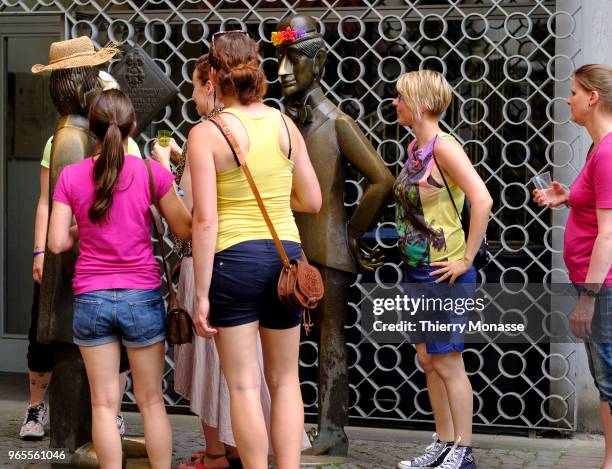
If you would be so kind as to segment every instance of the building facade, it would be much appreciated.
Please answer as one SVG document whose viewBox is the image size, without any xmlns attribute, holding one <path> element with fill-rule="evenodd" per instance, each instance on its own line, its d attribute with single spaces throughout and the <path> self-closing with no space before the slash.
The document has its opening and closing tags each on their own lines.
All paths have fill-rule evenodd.
<svg viewBox="0 0 612 469">
<path fill-rule="evenodd" d="M 0 193 L 0 259 L 0 353 L 3 371 L 24 371 L 32 289 L 31 256 L 33 216 L 38 194 L 39 161 L 44 143 L 54 128 L 56 117 L 48 92 L 48 77 L 33 76 L 29 71 L 33 63 L 46 63 L 50 42 L 87 34 L 101 46 L 110 42 L 141 45 L 179 89 L 179 96 L 136 139 L 146 154 L 158 128 L 171 129 L 179 144 L 185 141 L 190 128 L 199 120 L 191 96 L 191 74 L 196 58 L 207 50 L 214 31 L 242 28 L 258 40 L 269 89 L 265 103 L 283 109 L 275 52 L 269 37 L 279 19 L 290 13 L 307 13 L 317 18 L 330 52 L 322 86 L 330 98 L 357 121 L 394 175 L 400 171 L 411 132 L 397 125 L 391 102 L 396 95 L 395 82 L 401 73 L 423 67 L 443 72 L 454 89 L 453 103 L 443 119 L 444 127 L 460 139 L 495 200 L 488 236 L 495 259 L 482 274 L 482 282 L 543 285 L 568 280 L 561 256 L 565 209 L 541 209 L 531 202 L 529 181 L 535 174 L 549 170 L 558 181 L 570 184 L 584 163 L 589 138 L 569 120 L 569 110 L 563 100 L 569 93 L 572 69 L 589 62 L 610 62 L 612 2 L 606 0 L 382 0 L 371 2 L 348 0 L 243 0 L 0 0 L 0 153 L 0 174 L 5 190 Z M 480 344 L 468 347 L 464 358 L 474 389 L 474 424 L 478 427 L 571 431 L 597 428 L 596 397 L 586 369 L 586 360 L 580 344 L 543 344 L 538 337 L 529 337 L 524 344 Z M 387 263 L 373 275 L 359 275 L 353 287 L 350 318 L 346 328 L 349 353 L 352 422 L 374 426 L 405 426 L 432 421 L 424 380 L 411 344 L 378 344 L 362 326 L 360 304 L 369 294 L 365 285 L 402 282 L 391 204 L 368 240 L 384 250 Z M 302 389 L 307 416 L 316 414 L 317 344 L 310 338 L 304 338 L 301 348 Z M 349 212 L 364 191 L 361 175 L 348 171 L 345 203 Z M 165 381 L 168 406 L 187 406 L 172 390 L 172 351 L 168 351 Z"/>
</svg>

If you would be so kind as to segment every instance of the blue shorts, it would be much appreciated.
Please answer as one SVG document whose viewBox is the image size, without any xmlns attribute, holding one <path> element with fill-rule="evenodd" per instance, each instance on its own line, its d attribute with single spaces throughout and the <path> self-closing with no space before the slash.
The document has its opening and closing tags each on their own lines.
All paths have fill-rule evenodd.
<svg viewBox="0 0 612 469">
<path fill-rule="evenodd" d="M 75 344 L 82 346 L 98 346 L 121 340 L 124 346 L 130 348 L 139 348 L 148 346 L 165 340 L 165 306 L 160 289 L 148 290 L 113 289 L 93 291 L 74 297 L 73 335 Z"/>
<path fill-rule="evenodd" d="M 457 287 L 448 287 L 448 281 L 441 283 L 439 287 L 432 285 L 440 276 L 430 276 L 431 271 L 440 270 L 440 267 L 416 268 L 403 265 L 404 283 L 416 284 L 413 296 L 417 297 L 423 295 L 434 298 L 439 298 L 441 294 L 448 294 L 452 288 L 453 297 L 473 298 L 477 280 L 477 271 L 473 266 L 462 275 L 455 280 L 455 285 L 461 284 Z M 444 341 L 432 341 L 425 339 L 426 335 L 430 337 L 435 334 L 415 334 L 410 340 L 415 343 L 425 343 L 427 352 L 431 354 L 443 354 L 451 352 L 464 352 L 464 332 L 455 329 L 451 332 L 437 336 L 444 336 Z M 467 324 L 470 315 L 463 313 L 459 314 L 453 310 L 435 312 L 435 319 L 441 323 L 452 324 Z M 427 319 L 426 312 L 420 312 L 420 319 Z M 407 291 L 411 290 L 408 285 Z"/>
<path fill-rule="evenodd" d="M 590 371 L 600 395 L 600 400 L 608 402 L 612 414 L 612 287 L 608 286 L 601 289 L 596 299 L 594 316 L 592 323 L 592 335 L 589 341 L 585 342 L 589 366 Z"/>
<path fill-rule="evenodd" d="M 302 316 L 302 310 L 289 308 L 281 303 L 277 294 L 277 285 L 282 265 L 279 254 L 272 240 L 250 240 L 231 246 L 215 255 L 210 290 L 210 324 L 215 327 L 232 327 L 258 321 L 261 327 L 273 329 L 287 329 L 300 325 Z M 281 241 L 289 258 L 301 259 L 301 245 L 291 241 Z"/>
</svg>

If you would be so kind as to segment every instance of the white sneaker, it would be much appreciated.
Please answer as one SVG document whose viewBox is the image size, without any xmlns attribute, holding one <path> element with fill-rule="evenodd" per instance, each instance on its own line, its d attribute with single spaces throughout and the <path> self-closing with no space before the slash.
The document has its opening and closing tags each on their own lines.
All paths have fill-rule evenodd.
<svg viewBox="0 0 612 469">
<path fill-rule="evenodd" d="M 437 467 L 444 459 L 450 449 L 448 444 L 443 442 L 438 439 L 438 436 L 435 432 L 432 436 L 433 442 L 426 447 L 424 454 L 413 459 L 401 461 L 397 465 L 397 469 L 424 468 Z"/>
<path fill-rule="evenodd" d="M 437 466 L 440 469 L 477 469 L 476 463 L 471 446 L 459 446 L 459 442 L 461 441 L 461 437 L 459 437 L 448 453 L 441 465 Z"/>
<path fill-rule="evenodd" d="M 116 416 L 116 422 L 117 426 L 120 436 L 123 436 L 125 433 L 125 422 L 122 414 Z"/>
<path fill-rule="evenodd" d="M 20 432 L 20 438 L 27 440 L 38 440 L 43 438 L 45 434 L 44 427 L 48 420 L 48 410 L 44 402 L 39 404 L 32 404 L 28 406 L 26 413 Z"/>
</svg>

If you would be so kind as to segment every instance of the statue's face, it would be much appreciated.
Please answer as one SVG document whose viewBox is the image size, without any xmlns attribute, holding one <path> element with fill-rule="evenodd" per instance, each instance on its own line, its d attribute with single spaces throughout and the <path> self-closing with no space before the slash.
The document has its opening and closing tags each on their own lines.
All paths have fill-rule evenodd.
<svg viewBox="0 0 612 469">
<path fill-rule="evenodd" d="M 282 85 L 283 96 L 287 97 L 295 95 L 300 96 L 311 87 L 316 78 L 313 69 L 313 60 L 303 53 L 296 45 L 285 47 L 281 47 L 277 49 L 277 56 L 279 67 L 278 72 Z"/>
<path fill-rule="evenodd" d="M 88 112 L 88 106 L 97 91 L 101 89 L 97 67 L 76 67 L 74 68 L 55 70 L 51 75 L 49 87 L 53 101 L 60 115 L 77 114 L 87 116 Z"/>
</svg>

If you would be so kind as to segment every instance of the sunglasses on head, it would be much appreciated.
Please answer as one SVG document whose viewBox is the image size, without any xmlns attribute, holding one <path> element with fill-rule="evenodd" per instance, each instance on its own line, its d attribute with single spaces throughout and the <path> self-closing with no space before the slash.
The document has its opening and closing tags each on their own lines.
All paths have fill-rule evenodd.
<svg viewBox="0 0 612 469">
<path fill-rule="evenodd" d="M 240 34 L 249 37 L 249 36 L 248 32 L 240 30 L 229 30 L 227 31 L 221 31 L 215 32 L 212 36 L 211 47 L 214 48 L 215 42 L 216 39 L 221 36 L 231 34 Z"/>
</svg>

